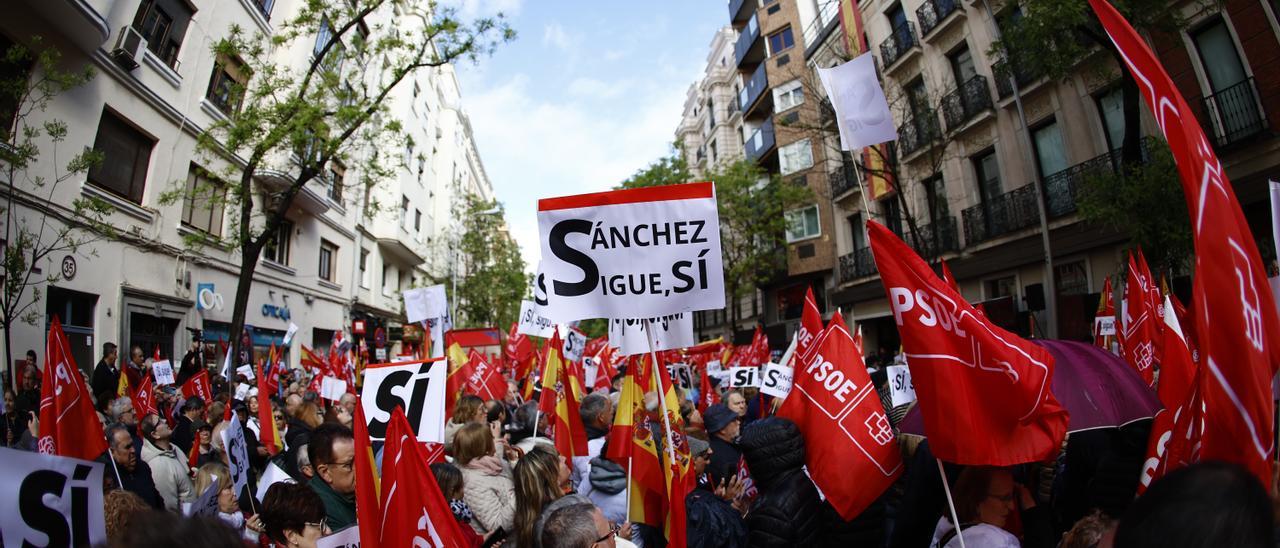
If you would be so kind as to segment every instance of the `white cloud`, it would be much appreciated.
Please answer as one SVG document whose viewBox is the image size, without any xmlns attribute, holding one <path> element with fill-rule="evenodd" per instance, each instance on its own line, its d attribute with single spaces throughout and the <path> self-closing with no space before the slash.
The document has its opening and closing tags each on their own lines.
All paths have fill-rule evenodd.
<svg viewBox="0 0 1280 548">
<path fill-rule="evenodd" d="M 570 51 L 573 45 L 576 40 L 570 37 L 559 23 L 552 23 L 545 26 L 543 38 L 543 44 L 552 46 L 564 51 Z"/>
<path fill-rule="evenodd" d="M 587 77 L 579 77 L 571 81 L 566 88 L 567 92 L 573 95 L 589 98 L 612 98 L 618 96 L 629 88 L 633 84 L 628 81 L 620 81 L 612 83 L 607 83 L 598 79 Z"/>
</svg>

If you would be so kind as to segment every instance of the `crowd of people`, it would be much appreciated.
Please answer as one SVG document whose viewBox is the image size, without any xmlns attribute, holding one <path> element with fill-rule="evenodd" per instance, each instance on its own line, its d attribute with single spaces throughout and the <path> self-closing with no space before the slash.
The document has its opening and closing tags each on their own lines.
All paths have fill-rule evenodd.
<svg viewBox="0 0 1280 548">
<path fill-rule="evenodd" d="M 1204 462 L 1172 472 L 1136 496 L 1151 421 L 1070 434 L 1056 460 L 1004 468 L 943 465 L 932 457 L 927 440 L 902 434 L 905 473 L 878 501 L 851 521 L 842 520 L 806 473 L 805 437 L 794 422 L 772 415 L 779 403 L 753 389 L 732 389 L 711 384 L 722 400 L 699 413 L 697 389 L 679 390 L 684 428 L 697 483 L 684 501 L 689 547 L 787 546 L 845 546 L 932 548 L 972 547 L 1080 548 L 1098 546 L 1275 546 L 1276 505 L 1265 487 L 1237 466 Z M 183 396 L 168 385 L 157 390 L 156 412 L 138 416 L 130 397 L 115 397 L 120 375 L 147 375 L 149 364 L 139 347 L 131 349 L 131 362 L 117 367 L 117 347 L 108 343 L 90 381 L 109 449 L 98 460 L 106 465 L 104 510 L 109 546 L 316 546 L 318 539 L 357 523 L 354 421 L 357 399 L 350 393 L 332 402 L 307 389 L 309 372 L 293 368 L 269 401 L 284 447 L 273 456 L 263 444 L 256 388 L 237 400 L 229 382 L 213 374 L 213 401 Z M 626 367 L 606 390 L 588 391 L 578 405 L 588 441 L 588 455 L 561 456 L 548 434 L 548 417 L 538 412 L 536 401 L 522 401 L 520 381 L 508 380 L 505 399 L 487 401 L 470 394 L 460 396 L 445 427 L 444 458 L 430 468 L 470 546 L 566 548 L 667 545 L 662 525 L 629 522 L 627 462 L 611 460 L 607 446 Z M 29 352 L 18 390 L 6 388 L 0 436 L 6 446 L 35 451 L 41 383 L 35 352 Z M 249 467 L 249 487 L 236 493 L 221 433 L 230 426 L 229 416 L 245 429 Z M 217 487 L 216 516 L 188 517 L 192 503 L 213 486 Z M 655 393 L 644 398 L 655 432 L 662 432 Z M 179 383 L 200 370 L 199 359 L 183 359 Z M 879 387 L 886 409 L 891 408 L 885 386 Z M 904 410 L 888 413 L 896 426 Z M 885 376 L 874 370 L 872 378 L 883 386 Z M 375 462 L 383 458 L 375 444 Z"/>
</svg>

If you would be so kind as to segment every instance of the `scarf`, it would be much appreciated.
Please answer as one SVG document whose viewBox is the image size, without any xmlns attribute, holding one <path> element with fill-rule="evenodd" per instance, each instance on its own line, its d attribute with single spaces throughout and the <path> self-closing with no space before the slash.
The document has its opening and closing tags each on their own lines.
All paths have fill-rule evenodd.
<svg viewBox="0 0 1280 548">
<path fill-rule="evenodd" d="M 503 472 L 502 462 L 496 456 L 487 456 L 476 458 L 464 466 L 467 468 L 483 472 L 488 475 L 494 476 L 499 475 Z"/>
<path fill-rule="evenodd" d="M 454 516 L 460 523 L 469 524 L 474 517 L 472 511 L 464 500 L 460 499 L 450 499 L 449 502 L 450 508 Z"/>
</svg>

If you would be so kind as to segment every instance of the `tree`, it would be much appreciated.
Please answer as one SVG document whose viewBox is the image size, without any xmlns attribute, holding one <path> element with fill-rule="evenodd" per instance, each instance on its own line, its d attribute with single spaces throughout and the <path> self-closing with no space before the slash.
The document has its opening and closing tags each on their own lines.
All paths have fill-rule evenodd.
<svg viewBox="0 0 1280 548">
<path fill-rule="evenodd" d="M 1188 267 L 1194 250 L 1189 214 L 1180 184 L 1175 184 L 1179 176 L 1171 153 L 1163 142 L 1152 139 L 1148 163 L 1126 173 L 1104 172 L 1084 179 L 1077 201 L 1081 216 L 1088 221 L 1111 227 L 1129 235 L 1133 245 L 1142 249 L 1151 267 L 1159 272 L 1183 272 Z M 1148 213 L 1135 215 L 1140 210 Z"/>
<path fill-rule="evenodd" d="M 727 303 L 738 302 L 758 286 L 766 284 L 786 268 L 785 212 L 812 199 L 812 192 L 808 187 L 785 182 L 778 176 L 771 177 L 756 164 L 746 159 L 714 168 L 706 177 L 715 183 L 720 226 L 722 255 Z M 684 159 L 675 153 L 670 157 L 663 158 L 636 173 L 622 188 L 634 188 L 686 182 L 689 178 Z M 739 323 L 738 307 L 729 305 L 731 325 Z"/>
<path fill-rule="evenodd" d="M 3 269 L 3 292 L 0 296 L 0 329 L 5 333 L 5 366 L 13 363 L 12 329 L 17 321 L 35 326 L 45 314 L 35 305 L 41 301 L 41 287 L 56 280 L 57 274 L 40 275 L 35 269 L 47 259 L 60 254 L 95 253 L 91 244 L 116 234 L 104 221 L 112 207 L 100 198 L 78 196 L 65 207 L 56 198 L 59 185 L 87 173 L 101 161 L 101 155 L 91 149 L 76 153 L 59 166 L 60 148 L 67 136 L 67 124 L 59 119 L 36 119 L 58 95 L 87 83 L 95 75 L 90 67 L 74 70 L 62 70 L 62 54 L 52 46 L 46 47 L 40 37 L 34 37 L 29 47 L 16 44 L 9 47 L 0 59 L 0 73 L 10 77 L 0 82 L 0 112 L 12 113 L 11 117 L 0 116 L 5 124 L 0 130 L 0 160 L 6 180 L 6 199 L 0 207 L 0 216 L 4 216 Z M 46 164 L 53 169 L 52 178 L 39 174 Z M 43 152 L 52 158 L 45 163 Z"/>
<path fill-rule="evenodd" d="M 495 201 L 486 201 L 468 193 L 463 215 L 457 262 L 453 267 L 462 269 L 458 282 L 456 299 L 461 318 L 456 319 L 460 325 L 470 327 L 483 327 L 496 326 L 504 330 L 517 320 L 522 299 L 531 283 L 518 245 L 506 231 L 502 207 Z"/>
<path fill-rule="evenodd" d="M 221 63 L 235 63 L 250 75 L 247 83 L 229 84 L 228 95 L 236 108 L 228 117 L 211 125 L 199 138 L 199 152 L 227 166 L 194 188 L 195 198 L 226 206 L 232 213 L 227 237 L 201 234 L 187 238 L 190 245 L 218 244 L 239 251 L 241 264 L 233 307 L 231 334 L 242 333 L 250 291 L 260 254 L 272 241 L 303 186 L 323 175 L 331 162 L 342 162 L 348 169 L 344 192 L 358 192 L 366 212 L 378 209 L 377 197 L 370 194 L 375 184 L 407 168 L 401 155 L 384 153 L 385 149 L 399 150 L 409 140 L 401 124 L 388 110 L 387 99 L 398 84 L 413 73 L 463 60 L 475 61 L 515 35 L 501 16 L 464 22 L 457 19 L 455 9 L 428 2 L 426 8 L 411 0 L 308 0 L 294 14 L 275 23 L 275 34 L 247 33 L 236 25 L 212 47 Z M 300 49 L 313 52 L 304 67 L 287 61 Z M 170 202 L 183 198 L 184 189 L 179 185 L 164 197 Z M 231 336 L 233 355 L 241 355 L 241 336 Z"/>
</svg>

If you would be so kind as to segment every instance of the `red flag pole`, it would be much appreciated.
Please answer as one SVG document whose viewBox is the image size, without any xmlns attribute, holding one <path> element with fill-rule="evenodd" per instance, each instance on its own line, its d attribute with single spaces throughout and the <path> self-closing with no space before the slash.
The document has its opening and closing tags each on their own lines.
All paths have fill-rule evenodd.
<svg viewBox="0 0 1280 548">
<path fill-rule="evenodd" d="M 959 539 L 961 548 L 967 548 L 963 537 L 961 524 L 958 518 L 950 488 L 948 479 L 944 468 L 940 459 L 935 457 L 935 458 L 942 481 L 947 500 L 952 522 L 956 532 L 956 537 Z"/>
</svg>

